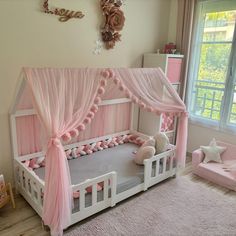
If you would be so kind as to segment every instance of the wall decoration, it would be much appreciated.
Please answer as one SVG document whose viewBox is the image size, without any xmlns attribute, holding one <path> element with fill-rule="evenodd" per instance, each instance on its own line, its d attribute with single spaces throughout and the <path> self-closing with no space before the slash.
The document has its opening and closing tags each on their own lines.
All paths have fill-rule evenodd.
<svg viewBox="0 0 236 236">
<path fill-rule="evenodd" d="M 100 4 L 104 17 L 105 17 L 104 22 L 101 28 L 101 40 L 96 40 L 96 46 L 93 52 L 96 56 L 101 53 L 102 45 L 104 45 L 106 49 L 113 49 L 117 41 L 121 41 L 121 36 L 120 31 L 124 28 L 125 18 L 123 11 L 121 10 L 121 6 L 125 4 L 125 0 L 100 0 Z M 81 11 L 77 11 L 69 10 L 62 8 L 49 8 L 49 0 L 44 0 L 43 5 L 43 9 L 45 13 L 59 16 L 59 21 L 64 22 L 68 21 L 70 19 L 75 18 L 80 19 L 84 17 L 84 15 Z"/>
<path fill-rule="evenodd" d="M 122 6 L 123 2 L 122 0 L 100 0 L 100 5 L 102 10 L 105 17 L 105 22 L 101 29 L 102 42 L 103 41 L 104 42 L 106 49 L 110 49 L 114 48 L 116 42 L 121 41 L 121 34 L 119 33 L 123 28 L 125 20 L 125 17 L 123 11 L 119 8 Z"/>
<path fill-rule="evenodd" d="M 94 54 L 97 55 L 101 54 L 103 43 L 100 39 L 96 40 L 95 43 L 96 45 L 93 51 Z"/>
<path fill-rule="evenodd" d="M 43 7 L 45 13 L 49 14 L 53 14 L 59 16 L 59 21 L 64 22 L 68 21 L 69 19 L 76 18 L 80 19 L 84 17 L 84 14 L 80 11 L 75 11 L 69 10 L 62 8 L 49 9 L 49 3 L 48 5 L 49 0 L 44 0 Z"/>
</svg>

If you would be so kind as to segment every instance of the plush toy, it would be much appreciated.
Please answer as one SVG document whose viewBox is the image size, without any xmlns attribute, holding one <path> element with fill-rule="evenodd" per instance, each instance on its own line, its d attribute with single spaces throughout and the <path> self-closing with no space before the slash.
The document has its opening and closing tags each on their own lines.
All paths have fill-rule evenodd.
<svg viewBox="0 0 236 236">
<path fill-rule="evenodd" d="M 145 141 L 140 137 L 139 136 L 136 140 L 136 144 L 139 146 L 142 146 L 143 145 Z"/>
<path fill-rule="evenodd" d="M 163 132 L 158 132 L 154 137 L 155 141 L 155 145 L 156 151 L 157 154 L 161 153 L 167 150 L 169 145 L 170 144 L 169 139 L 165 133 Z"/>
<path fill-rule="evenodd" d="M 155 144 L 156 142 L 154 138 L 150 137 L 149 139 L 145 141 L 142 145 L 142 147 L 151 146 L 155 147 Z"/>
<path fill-rule="evenodd" d="M 136 143 L 135 142 L 138 137 L 137 135 L 129 135 L 128 140 L 128 142 L 132 143 Z"/>
<path fill-rule="evenodd" d="M 143 147 L 140 147 L 135 156 L 134 161 L 135 163 L 139 165 L 143 165 L 143 161 L 146 159 L 148 159 L 154 156 L 155 155 L 155 151 L 156 151 L 154 147 L 152 146 L 147 146 Z"/>
</svg>

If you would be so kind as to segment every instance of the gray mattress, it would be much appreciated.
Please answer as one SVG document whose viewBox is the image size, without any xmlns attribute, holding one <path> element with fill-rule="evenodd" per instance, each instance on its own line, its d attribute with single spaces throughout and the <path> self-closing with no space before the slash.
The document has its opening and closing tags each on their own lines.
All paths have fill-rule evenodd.
<svg viewBox="0 0 236 236">
<path fill-rule="evenodd" d="M 127 143 L 122 145 L 121 145 L 90 154 L 83 157 L 80 157 L 75 159 L 69 160 L 69 164 L 71 179 L 72 184 L 78 184 L 88 179 L 94 178 L 112 171 L 117 171 L 117 193 L 125 191 L 137 185 L 142 183 L 144 180 L 144 167 L 137 165 L 133 162 L 134 154 L 133 152 L 140 148 L 136 145 L 131 143 Z M 37 175 L 44 181 L 45 168 L 43 167 L 34 170 Z"/>
<path fill-rule="evenodd" d="M 144 182 L 144 167 L 139 165 L 135 164 L 133 160 L 135 154 L 133 153 L 140 147 L 135 144 L 130 143 L 126 143 L 112 148 L 107 149 L 88 155 L 74 159 L 68 161 L 69 165 L 71 180 L 72 184 L 78 184 L 88 179 L 94 178 L 112 171 L 116 171 L 117 175 L 117 188 L 116 190 L 117 194 L 132 188 Z M 42 167 L 34 170 L 38 177 L 39 177 L 44 181 L 45 169 L 46 168 Z M 90 193 L 85 195 L 85 207 L 91 206 L 92 202 L 92 194 Z M 79 211 L 79 199 L 74 199 L 74 205 L 73 212 Z M 97 194 L 97 200 L 99 201 L 103 200 L 103 191 L 99 191 Z M 152 176 L 154 175 L 155 165 L 152 166 L 153 171 Z M 162 165 L 160 165 L 159 173 L 163 172 L 162 171 Z"/>
</svg>

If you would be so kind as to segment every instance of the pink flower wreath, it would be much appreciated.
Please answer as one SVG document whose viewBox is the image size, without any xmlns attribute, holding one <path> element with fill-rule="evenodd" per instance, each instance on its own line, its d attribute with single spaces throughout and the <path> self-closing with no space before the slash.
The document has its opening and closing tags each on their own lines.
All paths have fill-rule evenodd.
<svg viewBox="0 0 236 236">
<path fill-rule="evenodd" d="M 116 42 L 120 41 L 121 35 L 119 32 L 123 29 L 125 18 L 123 11 L 122 12 L 120 8 L 122 5 L 122 1 L 120 0 L 101 0 L 100 5 L 102 10 L 105 17 L 105 22 L 101 29 L 102 39 L 105 44 L 105 48 L 110 49 L 114 48 Z"/>
</svg>

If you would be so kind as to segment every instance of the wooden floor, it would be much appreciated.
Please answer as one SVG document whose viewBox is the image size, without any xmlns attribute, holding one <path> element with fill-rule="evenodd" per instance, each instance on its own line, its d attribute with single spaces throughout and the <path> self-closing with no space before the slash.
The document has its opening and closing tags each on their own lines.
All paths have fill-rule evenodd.
<svg viewBox="0 0 236 236">
<path fill-rule="evenodd" d="M 16 208 L 14 211 L 11 207 L 11 205 L 8 205 L 0 209 L 0 236 L 29 236 L 33 235 L 42 236 L 48 236 L 50 233 L 42 229 L 41 223 L 41 219 L 25 200 L 18 194 L 15 199 L 16 201 Z M 192 162 L 188 161 L 185 169 L 181 173 L 180 175 L 183 175 L 190 179 L 194 182 L 200 183 L 210 188 L 220 192 L 226 195 L 226 197 L 236 197 L 236 192 L 227 189 L 214 184 L 192 174 L 192 168 L 191 163 Z"/>
</svg>

